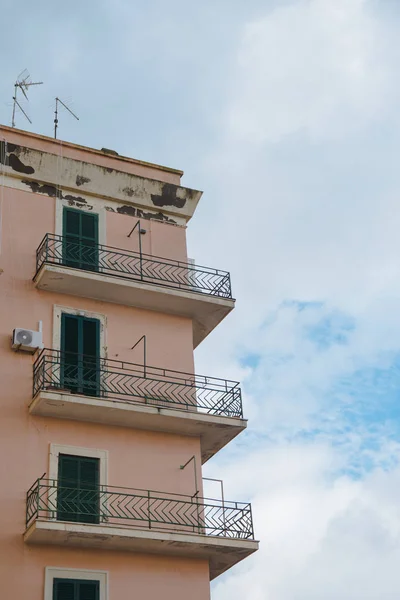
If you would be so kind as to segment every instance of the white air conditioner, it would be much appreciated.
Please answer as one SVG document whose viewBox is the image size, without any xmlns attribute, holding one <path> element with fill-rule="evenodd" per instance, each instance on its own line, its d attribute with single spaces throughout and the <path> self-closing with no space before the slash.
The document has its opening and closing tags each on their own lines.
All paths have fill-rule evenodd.
<svg viewBox="0 0 400 600">
<path fill-rule="evenodd" d="M 42 332 L 17 328 L 18 329 L 14 329 L 12 339 L 12 348 L 15 350 L 21 350 L 29 352 L 33 354 L 38 348 L 43 348 L 42 337 Z"/>
</svg>

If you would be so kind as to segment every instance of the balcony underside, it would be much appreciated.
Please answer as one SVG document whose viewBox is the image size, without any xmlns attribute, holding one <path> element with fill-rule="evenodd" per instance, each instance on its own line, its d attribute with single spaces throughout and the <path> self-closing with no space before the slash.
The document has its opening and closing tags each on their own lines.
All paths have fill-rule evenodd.
<svg viewBox="0 0 400 600">
<path fill-rule="evenodd" d="M 193 342 L 195 348 L 220 323 L 234 307 L 235 300 L 190 291 L 176 287 L 170 287 L 154 284 L 144 283 L 139 280 L 135 280 L 49 264 L 43 264 L 33 281 L 38 289 L 84 297 L 170 314 L 191 318 L 193 322 Z"/>
<path fill-rule="evenodd" d="M 24 533 L 24 541 L 29 544 L 45 544 L 98 549 L 124 551 L 208 559 L 210 567 L 210 579 L 212 580 L 257 550 L 259 545 L 257 541 L 216 537 L 196 534 L 185 534 L 166 531 L 145 530 L 104 525 L 91 525 L 42 520 L 35 520 Z"/>
<path fill-rule="evenodd" d="M 83 421 L 148 430 L 171 433 L 180 435 L 200 437 L 201 441 L 202 462 L 204 463 L 246 428 L 248 420 L 230 417 L 217 416 L 194 411 L 174 410 L 169 408 L 102 399 L 74 394 L 48 391 L 40 391 L 30 404 L 29 412 L 35 415 Z"/>
</svg>

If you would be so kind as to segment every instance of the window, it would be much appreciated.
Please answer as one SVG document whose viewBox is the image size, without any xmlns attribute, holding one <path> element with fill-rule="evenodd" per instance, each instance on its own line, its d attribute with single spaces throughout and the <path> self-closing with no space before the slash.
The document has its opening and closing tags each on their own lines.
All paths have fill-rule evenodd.
<svg viewBox="0 0 400 600">
<path fill-rule="evenodd" d="M 108 575 L 106 571 L 74 569 L 55 567 L 46 567 L 45 572 L 45 589 L 44 600 L 107 600 L 108 596 Z"/>
<path fill-rule="evenodd" d="M 99 514 L 100 510 L 99 503 L 100 497 L 99 493 L 100 489 L 99 484 L 100 461 L 99 458 L 62 454 L 60 452 L 58 459 L 57 513 L 57 520 L 85 523 L 99 523 Z"/>
<path fill-rule="evenodd" d="M 100 392 L 100 321 L 97 319 L 62 313 L 61 320 L 61 361 L 60 384 L 62 388 L 68 389 L 75 393 L 93 396 L 98 396 Z"/>
<path fill-rule="evenodd" d="M 53 578 L 53 600 L 99 600 L 100 596 L 100 582 L 95 580 L 64 579 L 58 578 Z"/>
<path fill-rule="evenodd" d="M 63 212 L 63 263 L 67 266 L 92 271 L 98 269 L 98 215 L 64 207 Z"/>
</svg>

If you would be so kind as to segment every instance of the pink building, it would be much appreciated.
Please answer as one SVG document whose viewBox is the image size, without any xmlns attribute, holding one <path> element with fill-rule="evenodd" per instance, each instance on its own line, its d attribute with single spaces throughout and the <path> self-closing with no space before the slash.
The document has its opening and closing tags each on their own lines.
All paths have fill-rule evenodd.
<svg viewBox="0 0 400 600">
<path fill-rule="evenodd" d="M 1 509 L 0 552 L 1 598 L 21 600 L 126 600 L 135 598 L 175 600 L 209 600 L 210 581 L 256 550 L 250 504 L 203 497 L 202 465 L 245 428 L 239 383 L 194 373 L 193 350 L 234 307 L 228 273 L 189 262 L 186 249 L 186 227 L 198 204 L 202 192 L 180 186 L 181 171 L 122 157 L 108 149 L 96 150 L 6 127 L 0 126 L 0 328 L 1 418 L 0 505 Z"/>
</svg>

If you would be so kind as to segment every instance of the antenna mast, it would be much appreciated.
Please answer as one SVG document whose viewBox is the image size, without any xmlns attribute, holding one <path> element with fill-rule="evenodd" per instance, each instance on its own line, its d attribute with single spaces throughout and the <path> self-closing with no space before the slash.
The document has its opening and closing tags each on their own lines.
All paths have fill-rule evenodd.
<svg viewBox="0 0 400 600">
<path fill-rule="evenodd" d="M 16 109 L 18 107 L 28 121 L 32 124 L 31 120 L 19 102 L 17 95 L 19 89 L 23 94 L 27 101 L 28 99 L 27 92 L 31 86 L 42 85 L 44 82 L 34 82 L 30 81 L 30 76 L 29 72 L 25 68 L 18 76 L 16 81 L 14 85 L 13 108 L 12 117 L 12 127 L 15 127 L 15 123 Z"/>
<path fill-rule="evenodd" d="M 77 120 L 79 120 L 79 116 L 78 118 L 72 111 L 60 98 L 56 97 L 55 100 L 55 113 L 54 124 L 54 136 L 55 140 L 57 138 L 58 118 L 58 103 L 59 103 Z"/>
</svg>

